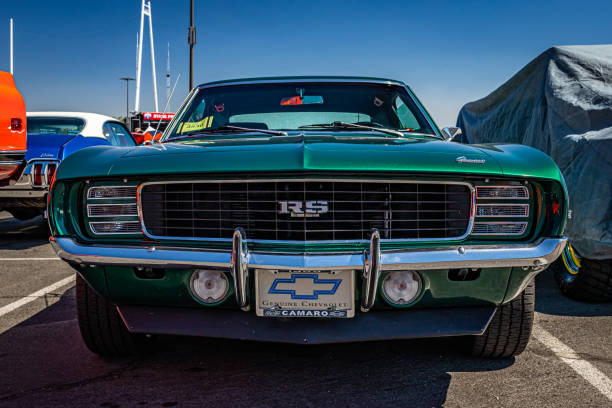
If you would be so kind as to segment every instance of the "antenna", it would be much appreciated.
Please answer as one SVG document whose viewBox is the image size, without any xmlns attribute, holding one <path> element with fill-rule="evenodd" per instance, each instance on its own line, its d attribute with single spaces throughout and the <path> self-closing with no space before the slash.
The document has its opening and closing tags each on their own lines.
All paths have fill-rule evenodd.
<svg viewBox="0 0 612 408">
<path fill-rule="evenodd" d="M 167 65 L 166 70 L 166 102 L 167 104 L 170 98 L 170 89 L 171 85 L 170 74 L 170 45 L 168 41 Z"/>
<path fill-rule="evenodd" d="M 160 125 L 163 118 L 163 116 L 166 112 L 171 98 L 173 94 L 181 74 L 179 73 L 177 77 L 174 85 L 170 94 L 170 96 L 167 101 L 159 121 L 156 128 L 154 136 L 157 135 L 158 130 Z"/>
<path fill-rule="evenodd" d="M 10 18 L 10 72 L 12 76 L 13 74 L 13 28 L 13 20 L 14 19 Z"/>
<path fill-rule="evenodd" d="M 154 45 L 151 6 L 150 0 L 142 0 L 140 28 L 139 34 L 137 38 L 138 42 L 137 49 L 138 54 L 137 61 L 136 86 L 135 107 L 134 111 L 139 112 L 140 94 L 140 84 L 142 65 L 142 47 L 144 23 L 144 19 L 145 15 L 149 17 L 149 32 L 150 36 L 151 58 L 152 68 L 153 86 L 155 109 L 156 113 L 158 110 L 158 105 L 157 90 Z"/>
</svg>

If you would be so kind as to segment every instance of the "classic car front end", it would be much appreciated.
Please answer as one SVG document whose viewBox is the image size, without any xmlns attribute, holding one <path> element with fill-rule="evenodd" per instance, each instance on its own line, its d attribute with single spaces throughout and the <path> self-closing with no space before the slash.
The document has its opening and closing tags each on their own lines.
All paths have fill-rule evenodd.
<svg viewBox="0 0 612 408">
<path fill-rule="evenodd" d="M 228 81 L 202 85 L 192 92 L 167 129 L 161 143 L 131 148 L 91 147 L 71 155 L 59 166 L 49 200 L 51 241 L 59 256 L 77 269 L 77 306 L 81 331 L 88 348 L 103 355 L 124 354 L 134 350 L 136 334 L 175 334 L 299 343 L 318 343 L 462 335 L 471 353 L 481 356 L 511 356 L 522 352 L 529 338 L 533 314 L 533 277 L 557 258 L 565 244 L 563 233 L 567 208 L 565 187 L 555 162 L 535 149 L 512 145 L 463 145 L 446 140 L 408 87 L 398 81 L 362 78 L 313 77 Z"/>
</svg>

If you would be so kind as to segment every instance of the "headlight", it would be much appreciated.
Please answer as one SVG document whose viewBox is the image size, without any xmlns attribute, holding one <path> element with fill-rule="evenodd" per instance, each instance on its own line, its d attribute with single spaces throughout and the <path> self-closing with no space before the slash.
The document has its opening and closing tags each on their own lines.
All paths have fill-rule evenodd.
<svg viewBox="0 0 612 408">
<path fill-rule="evenodd" d="M 229 285 L 227 278 L 221 271 L 215 270 L 197 270 L 192 274 L 191 281 L 191 287 L 193 295 L 199 300 L 205 303 L 210 304 L 217 303 L 224 299 L 228 291 Z"/>
<path fill-rule="evenodd" d="M 390 303 L 400 305 L 405 305 L 410 303 L 415 300 L 420 293 L 422 284 L 420 276 L 414 271 L 392 271 L 386 275 L 382 285 L 384 296 Z"/>
</svg>

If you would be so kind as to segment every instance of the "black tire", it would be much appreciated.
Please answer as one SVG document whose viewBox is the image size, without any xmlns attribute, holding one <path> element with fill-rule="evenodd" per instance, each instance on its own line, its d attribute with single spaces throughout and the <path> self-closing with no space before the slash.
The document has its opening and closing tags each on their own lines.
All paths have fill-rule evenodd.
<svg viewBox="0 0 612 408">
<path fill-rule="evenodd" d="M 551 267 L 553 271 L 554 277 L 562 293 L 568 297 L 576 300 L 588 302 L 607 302 L 612 301 L 612 260 L 591 260 L 584 258 L 580 259 L 577 255 L 569 243 L 562 254 Z"/>
<path fill-rule="evenodd" d="M 516 298 L 510 302 L 498 307 L 488 327 L 483 335 L 469 337 L 469 350 L 472 355 L 477 357 L 492 358 L 508 358 L 518 355 L 523 352 L 527 345 L 531 334 L 534 316 L 535 290 L 535 284 L 532 280 L 521 294 Z"/>
<path fill-rule="evenodd" d="M 135 350 L 135 338 L 133 334 L 129 333 L 117 311 L 116 306 L 106 300 L 100 296 L 92 289 L 88 285 L 78 273 L 76 276 L 76 295 L 77 313 L 79 326 L 82 337 L 87 347 L 93 352 L 102 356 L 112 357 L 113 356 L 124 356 L 134 354 Z"/>
</svg>

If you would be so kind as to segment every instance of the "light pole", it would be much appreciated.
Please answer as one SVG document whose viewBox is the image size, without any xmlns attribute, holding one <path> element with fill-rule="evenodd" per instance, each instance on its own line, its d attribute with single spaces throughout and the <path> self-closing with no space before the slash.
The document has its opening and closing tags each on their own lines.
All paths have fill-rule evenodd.
<svg viewBox="0 0 612 408">
<path fill-rule="evenodd" d="M 128 127 L 130 127 L 130 131 L 132 127 L 128 124 L 129 116 L 129 81 L 131 81 L 135 79 L 133 78 L 127 77 L 123 77 L 119 79 L 122 80 L 126 82 L 126 115 L 125 122 Z"/>
<path fill-rule="evenodd" d="M 190 49 L 189 84 L 189 91 L 193 90 L 193 49 L 196 42 L 196 29 L 194 25 L 193 19 L 194 11 L 194 4 L 193 0 L 190 0 L 190 25 L 188 29 L 188 42 Z"/>
</svg>

